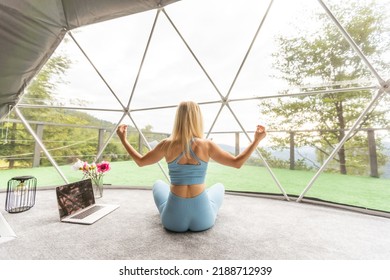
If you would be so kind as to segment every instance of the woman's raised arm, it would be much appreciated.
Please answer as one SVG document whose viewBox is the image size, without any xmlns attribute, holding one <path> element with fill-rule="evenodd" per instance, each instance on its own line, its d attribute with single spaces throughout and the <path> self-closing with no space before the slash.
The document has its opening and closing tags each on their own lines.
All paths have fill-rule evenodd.
<svg viewBox="0 0 390 280">
<path fill-rule="evenodd" d="M 216 144 L 209 140 L 209 155 L 212 159 L 221 164 L 224 165 L 237 168 L 240 168 L 255 150 L 261 140 L 265 138 L 266 134 L 265 127 L 258 125 L 255 134 L 253 142 L 251 142 L 249 146 L 237 156 L 234 156 L 227 152 L 223 150 Z"/>
<path fill-rule="evenodd" d="M 131 145 L 127 140 L 127 125 L 122 124 L 118 126 L 117 130 L 117 134 L 126 150 L 136 163 L 140 167 L 153 164 L 158 162 L 159 161 L 164 157 L 165 153 L 163 147 L 165 141 L 161 141 L 156 147 L 144 155 L 142 155 L 135 149 Z"/>
</svg>

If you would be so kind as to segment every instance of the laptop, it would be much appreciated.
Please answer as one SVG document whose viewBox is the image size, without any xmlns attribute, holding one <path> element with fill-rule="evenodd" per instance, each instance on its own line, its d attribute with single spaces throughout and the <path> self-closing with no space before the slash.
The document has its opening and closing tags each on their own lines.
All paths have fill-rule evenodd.
<svg viewBox="0 0 390 280">
<path fill-rule="evenodd" d="M 96 204 L 93 191 L 91 178 L 84 180 L 56 187 L 56 191 L 59 213 L 61 222 L 65 222 L 83 224 L 92 224 L 113 211 L 119 207 L 119 205 L 109 204 Z"/>
</svg>

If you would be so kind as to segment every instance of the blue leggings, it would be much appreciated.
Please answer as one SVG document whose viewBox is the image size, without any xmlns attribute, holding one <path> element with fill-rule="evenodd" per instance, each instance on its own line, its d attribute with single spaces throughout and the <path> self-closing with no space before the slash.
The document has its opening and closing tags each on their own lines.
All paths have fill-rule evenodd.
<svg viewBox="0 0 390 280">
<path fill-rule="evenodd" d="M 158 180 L 153 186 L 153 194 L 155 203 L 159 211 L 162 223 L 165 228 L 171 231 L 179 232 L 192 231 L 201 231 L 209 229 L 214 225 L 218 211 L 222 203 L 224 194 L 224 186 L 219 183 L 214 185 L 195 197 L 187 198 L 180 197 L 172 193 L 168 184 L 160 180 Z"/>
</svg>

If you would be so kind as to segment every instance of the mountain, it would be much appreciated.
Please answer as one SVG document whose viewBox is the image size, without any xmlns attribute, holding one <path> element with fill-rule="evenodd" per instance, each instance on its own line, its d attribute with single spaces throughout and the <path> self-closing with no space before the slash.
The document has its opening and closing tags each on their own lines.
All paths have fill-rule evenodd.
<svg viewBox="0 0 390 280">
<path fill-rule="evenodd" d="M 321 165 L 316 158 L 316 153 L 315 148 L 309 146 L 306 146 L 295 149 L 295 160 L 300 160 L 304 159 L 306 165 L 312 167 Z M 390 141 L 385 141 L 382 143 L 384 148 L 383 153 L 388 157 L 386 165 L 382 167 L 381 174 L 380 178 L 390 178 Z M 288 148 L 281 150 L 276 150 L 269 148 L 264 149 L 271 154 L 275 158 L 288 161 L 290 157 L 290 152 Z M 223 144 L 218 144 L 223 150 L 228 152 L 235 155 L 235 147 L 229 145 Z M 246 148 L 242 148 L 240 150 L 242 151 Z M 256 157 L 256 153 L 252 156 Z"/>
</svg>

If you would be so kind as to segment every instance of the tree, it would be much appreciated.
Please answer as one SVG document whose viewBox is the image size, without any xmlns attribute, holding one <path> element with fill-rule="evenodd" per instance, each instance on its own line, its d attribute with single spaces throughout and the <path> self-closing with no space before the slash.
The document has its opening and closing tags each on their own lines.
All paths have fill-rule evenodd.
<svg viewBox="0 0 390 280">
<path fill-rule="evenodd" d="M 281 37 L 277 39 L 280 49 L 274 55 L 274 67 L 280 71 L 280 78 L 288 82 L 291 87 L 299 88 L 300 92 L 340 89 L 359 85 L 366 80 L 372 79 L 370 71 L 362 62 L 360 58 L 343 37 L 332 21 L 329 20 L 325 14 L 318 14 L 316 19 L 323 23 L 322 28 L 311 33 L 300 30 L 297 37 Z M 372 97 L 371 92 L 366 90 L 359 91 L 306 96 L 288 100 L 280 98 L 272 101 L 264 101 L 260 103 L 261 113 L 269 116 L 270 126 L 277 126 L 281 129 L 292 130 L 311 128 L 322 132 L 316 138 L 303 133 L 295 139 L 297 145 L 302 146 L 314 143 L 320 153 L 327 155 L 334 149 L 336 144 L 345 136 L 345 132 L 358 117 Z M 333 5 L 329 8 L 355 41 L 365 55 L 381 69 L 384 65 L 384 61 L 380 61 L 381 54 L 385 52 L 390 40 L 383 38 L 385 13 L 373 3 L 361 3 L 346 1 Z M 350 147 L 364 145 L 365 137 L 355 137 L 355 132 L 338 152 L 339 171 L 343 174 L 347 174 L 346 164 L 349 156 L 347 152 Z M 359 127 L 386 126 L 386 109 L 378 107 L 365 117 Z M 286 146 L 288 139 L 279 139 L 279 144 Z M 356 167 L 363 164 L 363 158 L 361 162 L 355 163 Z M 314 83 L 318 86 L 306 86 Z M 287 94 L 288 90 L 280 93 Z"/>
<path fill-rule="evenodd" d="M 56 85 L 59 83 L 66 83 L 66 81 L 62 78 L 66 71 L 71 65 L 71 61 L 65 56 L 61 55 L 57 55 L 48 60 L 48 61 L 42 68 L 38 75 L 34 77 L 25 94 L 22 99 L 24 103 L 42 105 L 52 105 L 56 100 L 55 95 Z M 30 112 L 33 114 L 41 113 L 45 110 L 40 109 L 43 111 L 35 110 L 31 110 L 25 113 L 27 114 Z"/>
<path fill-rule="evenodd" d="M 58 81 L 62 81 L 61 78 L 70 64 L 70 60 L 64 56 L 59 55 L 51 58 L 42 68 L 38 75 L 32 80 L 23 97 L 22 102 L 26 103 L 44 105 L 49 105 L 55 100 L 55 96 L 54 92 Z M 5 123 L 4 127 L 8 126 L 9 131 L 10 141 L 2 145 L 0 156 L 4 156 L 8 162 L 9 168 L 13 168 L 15 165 L 15 160 L 18 160 L 19 164 L 26 165 L 31 160 L 26 156 L 18 156 L 30 153 L 34 148 L 34 141 L 22 124 L 18 123 L 9 124 Z M 34 110 L 23 110 L 23 113 L 26 118 L 30 120 L 38 120 L 49 113 L 44 109 L 38 109 Z M 15 114 L 12 112 L 10 118 L 17 119 Z"/>
<path fill-rule="evenodd" d="M 57 97 L 57 85 L 60 83 L 66 83 L 64 75 L 72 62 L 65 56 L 58 55 L 53 57 L 46 63 L 38 74 L 32 81 L 25 93 L 21 102 L 23 103 L 39 105 L 46 105 L 47 108 L 21 109 L 22 113 L 34 129 L 35 122 L 47 123 L 44 125 L 43 140 L 44 144 L 51 154 L 59 164 L 68 164 L 75 160 L 72 156 L 79 157 L 89 161 L 93 160 L 97 153 L 98 139 L 98 129 L 94 128 L 88 129 L 82 127 L 83 125 L 91 127 L 103 127 L 107 128 L 114 127 L 114 124 L 96 118 L 86 113 L 73 110 L 50 108 L 51 105 L 61 105 Z M 16 167 L 16 160 L 19 166 L 31 166 L 31 160 L 34 149 L 35 141 L 25 128 L 22 123 L 6 123 L 2 125 L 8 127 L 8 141 L 2 144 L 0 151 L 0 157 L 8 161 L 8 168 L 12 168 Z M 119 150 L 117 145 L 111 143 L 107 145 L 105 152 L 111 155 L 117 155 Z M 42 159 L 41 165 L 50 165 L 49 161 Z M 18 119 L 13 112 L 10 117 L 12 119 Z M 47 125 L 50 123 L 60 124 L 58 125 Z M 69 124 L 69 126 L 62 126 L 62 124 Z"/>
</svg>

